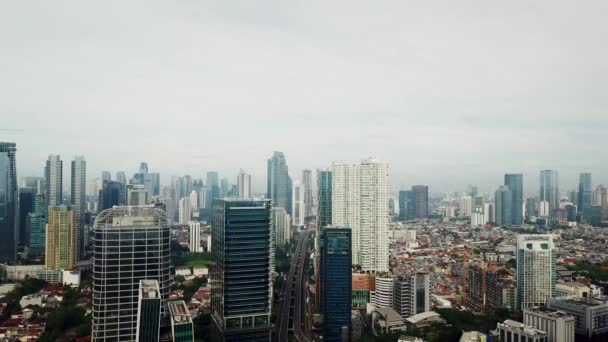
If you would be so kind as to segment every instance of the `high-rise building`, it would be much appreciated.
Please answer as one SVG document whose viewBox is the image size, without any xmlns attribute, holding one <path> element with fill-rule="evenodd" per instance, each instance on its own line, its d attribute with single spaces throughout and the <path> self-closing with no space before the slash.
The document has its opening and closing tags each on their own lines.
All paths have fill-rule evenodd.
<svg viewBox="0 0 608 342">
<path fill-rule="evenodd" d="M 473 203 L 473 198 L 470 194 L 466 194 L 460 197 L 460 215 L 458 216 L 465 217 L 469 217 L 471 216 L 474 209 L 473 208 L 474 204 Z"/>
<path fill-rule="evenodd" d="M 198 206 L 198 194 L 195 190 L 191 190 L 193 191 L 189 194 L 190 207 L 192 212 L 198 212 L 199 207 Z"/>
<path fill-rule="evenodd" d="M 484 220 L 486 224 L 490 223 L 494 223 L 496 222 L 495 211 L 495 205 L 492 203 L 484 203 L 483 207 L 484 219 Z"/>
<path fill-rule="evenodd" d="M 504 184 L 508 187 L 510 191 L 512 196 L 511 205 L 511 225 L 523 225 L 523 204 L 524 206 L 523 197 L 523 174 L 505 174 L 504 179 Z"/>
<path fill-rule="evenodd" d="M 548 218 L 550 215 L 550 203 L 547 201 L 540 201 L 539 206 L 539 216 L 542 218 Z"/>
<path fill-rule="evenodd" d="M 292 215 L 293 225 L 299 227 L 303 227 L 305 222 L 305 205 L 304 201 L 305 195 L 305 190 L 303 185 L 299 181 L 293 182 L 293 188 L 292 211 L 291 209 Z"/>
<path fill-rule="evenodd" d="M 71 205 L 74 217 L 74 221 L 76 234 L 76 242 L 77 258 L 79 259 L 84 256 L 87 241 L 85 241 L 85 230 L 84 226 L 85 222 L 86 200 L 86 159 L 82 156 L 76 156 L 71 163 Z"/>
<path fill-rule="evenodd" d="M 156 342 L 160 341 L 160 332 L 161 310 L 162 305 L 159 285 L 157 280 L 139 280 L 137 315 L 136 342 Z"/>
<path fill-rule="evenodd" d="M 506 186 L 500 186 L 495 195 L 495 203 L 496 207 L 495 209 L 496 217 L 495 221 L 497 225 L 502 226 L 510 226 L 513 224 L 513 220 L 512 216 L 513 212 L 512 208 L 513 204 L 512 202 L 513 198 L 512 191 Z"/>
<path fill-rule="evenodd" d="M 34 198 L 34 211 L 28 214 L 28 223 L 29 239 L 28 237 L 29 254 L 33 256 L 41 256 L 45 254 L 46 232 L 46 221 L 47 208 L 44 193 L 37 193 Z"/>
<path fill-rule="evenodd" d="M 280 207 L 285 209 L 290 215 L 292 210 L 291 205 L 291 180 L 288 174 L 288 167 L 286 163 L 285 155 L 281 152 L 274 152 L 273 156 L 268 161 L 267 184 L 267 197 L 272 200 L 273 207 Z"/>
<path fill-rule="evenodd" d="M 75 266 L 77 253 L 77 236 L 75 219 L 75 215 L 73 209 L 63 205 L 61 206 L 50 206 L 48 210 L 48 221 L 46 229 L 45 258 L 45 267 L 49 269 L 58 270 L 67 270 L 71 269 Z"/>
<path fill-rule="evenodd" d="M 389 271 L 388 238 L 388 165 L 373 159 L 367 159 L 358 164 L 354 163 L 334 163 L 332 167 L 332 224 L 336 226 L 344 226 L 352 229 L 352 250 L 353 264 L 361 266 L 362 270 Z"/>
<path fill-rule="evenodd" d="M 553 236 L 548 234 L 528 235 L 517 235 L 517 247 L 516 251 L 517 263 L 517 309 L 522 310 L 539 306 L 544 306 L 548 298 L 555 295 L 556 277 L 556 261 L 557 253 L 553 243 Z"/>
<path fill-rule="evenodd" d="M 120 171 L 116 172 L 116 179 L 115 181 L 120 183 L 126 186 L 127 182 L 127 180 L 126 175 L 124 171 Z"/>
<path fill-rule="evenodd" d="M 603 218 L 608 218 L 608 188 L 603 185 L 599 185 L 596 187 L 595 196 L 595 205 L 601 207 L 602 215 Z"/>
<path fill-rule="evenodd" d="M 44 194 L 46 189 L 45 182 L 45 177 L 29 176 L 27 176 L 22 179 L 22 182 L 21 187 L 33 188 L 34 189 L 34 193 L 40 193 Z"/>
<path fill-rule="evenodd" d="M 168 307 L 170 315 L 171 329 L 174 342 L 194 342 L 194 327 L 191 315 L 186 303 L 182 300 L 168 302 Z"/>
<path fill-rule="evenodd" d="M 415 212 L 414 214 L 415 218 L 428 218 L 429 214 L 428 186 L 422 185 L 416 185 L 411 188 L 414 193 L 414 200 Z"/>
<path fill-rule="evenodd" d="M 430 311 L 430 278 L 428 273 L 419 272 L 417 273 L 405 274 L 400 276 L 396 276 L 394 280 L 393 299 L 393 308 L 404 320 L 417 314 Z"/>
<path fill-rule="evenodd" d="M 127 198 L 127 206 L 143 206 L 149 204 L 150 200 L 150 195 L 143 185 L 139 184 L 130 184 L 126 186 Z"/>
<path fill-rule="evenodd" d="M 47 160 L 45 170 L 46 196 L 46 201 L 48 206 L 58 206 L 62 204 L 63 200 L 62 189 L 63 191 L 63 164 L 61 159 L 59 155 L 50 155 Z"/>
<path fill-rule="evenodd" d="M 19 240 L 18 203 L 18 192 L 16 166 L 16 144 L 9 142 L 0 142 L 0 237 L 0 262 L 5 263 L 13 263 L 16 259 L 17 244 Z"/>
<path fill-rule="evenodd" d="M 238 196 L 240 198 L 250 198 L 251 196 L 251 175 L 246 173 L 245 170 L 241 169 L 237 178 Z"/>
<path fill-rule="evenodd" d="M 93 289 L 93 321 L 92 338 L 96 341 L 135 341 L 137 329 L 139 286 L 140 280 L 154 280 L 158 282 L 162 305 L 161 314 L 165 312 L 171 280 L 170 271 L 170 230 L 166 222 L 165 211 L 151 206 L 129 206 L 106 209 L 97 215 L 94 226 Z"/>
<path fill-rule="evenodd" d="M 583 213 L 584 216 L 586 210 L 588 210 L 593 204 L 592 176 L 591 173 L 581 173 L 579 177 L 579 185 L 577 207 L 578 205 L 578 211 Z"/>
<path fill-rule="evenodd" d="M 478 312 L 485 312 L 487 308 L 488 288 L 487 283 L 487 265 L 484 263 L 474 263 L 467 266 L 465 271 L 466 273 L 466 285 L 465 302 L 467 307 L 473 311 Z"/>
<path fill-rule="evenodd" d="M 270 341 L 272 327 L 270 318 L 271 314 L 272 281 L 271 276 L 271 224 L 270 220 L 271 200 L 261 200 L 221 199 L 214 202 L 212 233 L 214 246 L 212 251 L 214 263 L 211 272 L 211 295 L 212 339 L 216 341 Z"/>
<path fill-rule="evenodd" d="M 178 223 L 181 225 L 187 225 L 190 220 L 192 215 L 190 214 L 192 213 L 190 205 L 190 198 L 186 197 L 179 200 L 179 218 Z"/>
<path fill-rule="evenodd" d="M 526 220 L 530 220 L 535 217 L 537 216 L 536 201 L 534 198 L 530 198 L 526 199 L 526 207 L 525 205 L 526 210 L 525 214 Z"/>
<path fill-rule="evenodd" d="M 350 337 L 352 280 L 351 271 L 351 230 L 347 228 L 330 227 L 323 230 L 322 242 L 323 246 L 321 259 L 322 285 L 323 292 L 322 296 L 323 300 L 323 315 L 324 319 L 323 328 L 323 341 L 341 342 L 344 329 Z M 346 341 L 350 341 L 349 337 Z"/>
<path fill-rule="evenodd" d="M 391 273 L 382 272 L 382 273 L 376 273 L 374 290 L 371 294 L 371 303 L 379 308 L 393 308 L 394 283 L 394 279 Z"/>
<path fill-rule="evenodd" d="M 34 208 L 34 197 L 36 193 L 36 189 L 32 187 L 23 187 L 18 189 L 19 205 L 19 213 L 18 217 L 19 227 L 18 233 L 19 239 L 19 245 L 23 245 L 25 246 L 29 245 L 28 218 L 29 213 L 33 212 Z"/>
<path fill-rule="evenodd" d="M 559 181 L 558 172 L 554 170 L 542 170 L 540 173 L 540 201 L 547 201 L 548 205 L 549 213 L 552 213 L 552 211 L 559 208 Z"/>
<path fill-rule="evenodd" d="M 105 181 L 111 181 L 111 173 L 108 171 L 103 170 L 102 173 L 101 179 L 102 183 Z"/>
<path fill-rule="evenodd" d="M 196 221 L 191 221 L 187 224 L 189 225 L 189 244 L 190 252 L 195 253 L 202 253 L 203 249 L 201 246 L 201 226 L 200 222 Z"/>
<path fill-rule="evenodd" d="M 415 219 L 415 193 L 410 190 L 405 190 L 399 191 L 399 217 L 401 221 L 406 221 Z"/>
<path fill-rule="evenodd" d="M 317 199 L 318 203 L 317 208 L 317 228 L 320 232 L 324 227 L 332 225 L 332 171 L 329 169 L 317 169 Z"/>
<path fill-rule="evenodd" d="M 114 181 L 107 181 L 102 183 L 102 187 L 99 191 L 98 212 L 107 209 L 117 206 L 126 204 L 126 187 L 124 184 Z"/>
<path fill-rule="evenodd" d="M 219 199 L 221 196 L 220 192 L 219 177 L 218 173 L 213 171 L 209 171 L 211 172 L 207 172 L 206 177 L 207 201 L 207 208 L 210 209 L 212 208 L 213 202 L 215 199 Z"/>
<path fill-rule="evenodd" d="M 314 216 L 313 209 L 313 192 L 312 171 L 308 169 L 302 170 L 302 183 L 304 190 L 304 197 L 303 201 L 305 210 L 304 217 Z"/>
<path fill-rule="evenodd" d="M 275 246 L 283 248 L 288 243 L 291 238 L 290 217 L 283 208 L 275 208 L 273 207 L 271 211 L 272 219 L 272 224 L 273 226 L 272 231 L 274 239 Z"/>
</svg>

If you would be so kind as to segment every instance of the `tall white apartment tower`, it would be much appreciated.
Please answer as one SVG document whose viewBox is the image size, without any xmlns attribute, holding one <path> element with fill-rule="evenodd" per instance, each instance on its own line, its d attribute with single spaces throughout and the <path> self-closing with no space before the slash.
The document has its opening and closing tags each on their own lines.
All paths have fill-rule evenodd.
<svg viewBox="0 0 608 342">
<path fill-rule="evenodd" d="M 303 184 L 298 181 L 293 182 L 292 199 L 292 209 L 293 225 L 299 227 L 304 226 L 305 212 L 305 205 L 304 201 L 305 191 Z"/>
<path fill-rule="evenodd" d="M 191 221 L 187 224 L 189 224 L 189 242 L 190 252 L 195 253 L 199 253 L 203 252 L 203 250 L 201 246 L 201 226 L 200 222 L 196 221 Z"/>
<path fill-rule="evenodd" d="M 239 198 L 250 198 L 251 196 L 251 175 L 246 173 L 245 170 L 241 169 L 237 178 L 237 180 L 238 194 Z"/>
<path fill-rule="evenodd" d="M 63 164 L 61 159 L 59 155 L 49 155 L 45 168 L 45 178 L 46 190 L 45 197 L 47 206 L 58 206 L 62 204 L 63 198 L 62 192 L 63 190 Z"/>
<path fill-rule="evenodd" d="M 188 224 L 189 220 L 190 222 L 191 215 L 190 198 L 186 197 L 179 200 L 179 219 L 178 224 L 183 225 Z"/>
<path fill-rule="evenodd" d="M 304 217 L 314 216 L 313 209 L 313 194 L 312 175 L 312 171 L 308 169 L 302 170 L 302 182 L 304 194 L 304 200 L 303 198 L 305 211 Z"/>
<path fill-rule="evenodd" d="M 388 164 L 382 163 L 374 159 L 366 159 L 359 163 L 337 162 L 332 164 L 332 224 L 336 226 L 344 226 L 352 228 L 352 264 L 361 266 L 362 270 L 388 271 L 389 267 L 388 239 L 387 235 L 389 222 L 388 187 Z"/>
<path fill-rule="evenodd" d="M 76 156 L 71 163 L 71 203 L 73 211 L 76 234 L 76 248 L 77 258 L 80 259 L 84 256 L 85 249 L 87 242 L 85 239 L 85 231 L 84 227 L 86 203 L 85 197 L 86 195 L 86 161 L 84 156 Z"/>
<path fill-rule="evenodd" d="M 540 306 L 544 306 L 548 298 L 555 296 L 556 280 L 556 262 L 557 252 L 554 245 L 552 235 L 548 234 L 544 234 L 530 235 L 522 234 L 517 236 L 517 248 L 516 252 L 517 262 L 517 309 L 522 310 Z"/>
</svg>

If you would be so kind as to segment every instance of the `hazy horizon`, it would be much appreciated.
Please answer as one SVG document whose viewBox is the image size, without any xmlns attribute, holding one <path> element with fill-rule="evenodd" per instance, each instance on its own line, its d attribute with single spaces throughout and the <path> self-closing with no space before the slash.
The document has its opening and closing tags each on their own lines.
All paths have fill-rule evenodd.
<svg viewBox="0 0 608 342">
<path fill-rule="evenodd" d="M 339 159 L 356 161 L 372 156 L 389 163 L 391 191 L 425 183 L 435 192 L 465 190 L 468 184 L 477 184 L 481 192 L 494 191 L 503 181 L 503 173 L 523 173 L 525 194 L 538 194 L 539 171 L 543 169 L 559 170 L 561 191 L 577 188 L 579 172 L 593 172 L 593 185 L 608 184 L 608 161 L 605 157 L 608 98 L 608 46 L 604 43 L 608 28 L 604 17 L 608 3 L 600 1 L 575 2 L 561 1 L 491 3 L 482 1 L 443 2 L 353 1 L 345 5 L 316 1 L 295 4 L 278 1 L 120 2 L 7 2 L 0 13 L 0 94 L 0 140 L 17 142 L 18 177 L 41 175 L 48 154 L 62 155 L 65 176 L 69 177 L 69 163 L 74 155 L 85 155 L 89 180 L 100 176 L 102 170 L 125 171 L 129 178 L 145 160 L 153 172 L 160 172 L 163 185 L 174 175 L 190 174 L 200 178 L 213 169 L 234 183 L 240 167 L 252 174 L 255 192 L 266 189 L 266 161 L 276 149 L 285 153 L 292 177 L 299 180 L 302 169 L 326 168 Z"/>
</svg>

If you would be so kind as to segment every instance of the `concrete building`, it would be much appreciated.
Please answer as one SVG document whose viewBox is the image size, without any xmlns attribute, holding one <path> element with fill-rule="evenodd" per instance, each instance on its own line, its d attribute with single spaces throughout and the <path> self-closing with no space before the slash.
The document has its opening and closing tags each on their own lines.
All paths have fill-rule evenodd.
<svg viewBox="0 0 608 342">
<path fill-rule="evenodd" d="M 393 308 L 393 297 L 394 291 L 393 276 L 388 273 L 382 273 L 380 274 L 376 274 L 375 281 L 375 290 L 371 294 L 371 303 L 375 305 L 378 308 Z"/>
<path fill-rule="evenodd" d="M 414 194 L 414 214 L 415 218 L 420 219 L 428 218 L 430 212 L 429 207 L 428 186 L 424 185 L 416 185 L 411 187 Z"/>
<path fill-rule="evenodd" d="M 539 342 L 549 342 L 547 333 L 545 331 L 539 330 L 533 327 L 511 320 L 507 320 L 502 323 L 497 323 L 497 332 L 499 341 L 516 341 Z"/>
<path fill-rule="evenodd" d="M 433 311 L 428 311 L 426 312 L 420 313 L 410 317 L 405 320 L 406 328 L 407 326 L 408 331 L 415 330 L 425 330 L 434 324 L 445 324 L 446 322 L 441 316 L 441 315 Z"/>
<path fill-rule="evenodd" d="M 46 201 L 48 206 L 58 206 L 63 204 L 63 164 L 61 159 L 59 155 L 49 155 L 46 163 L 45 170 L 45 178 L 46 190 L 45 195 Z"/>
<path fill-rule="evenodd" d="M 593 297 L 590 287 L 584 284 L 577 282 L 570 282 L 566 283 L 556 283 L 556 297 L 571 296 L 575 296 L 580 298 L 584 298 Z"/>
<path fill-rule="evenodd" d="M 554 210 L 559 208 L 559 179 L 558 172 L 554 170 L 542 170 L 540 173 L 540 202 L 544 201 L 548 202 L 548 208 L 547 212 L 550 213 Z M 549 215 L 545 216 L 548 217 Z"/>
<path fill-rule="evenodd" d="M 167 224 L 165 211 L 151 206 L 126 206 L 103 210 L 96 218 L 94 226 L 93 287 L 93 317 L 92 338 L 96 341 L 136 341 L 138 309 L 139 285 L 140 280 L 154 280 L 158 282 L 162 305 L 161 314 L 165 313 L 171 279 L 170 270 L 170 229 Z"/>
<path fill-rule="evenodd" d="M 84 256 L 85 249 L 88 242 L 85 239 L 85 229 L 84 225 L 85 221 L 86 197 L 86 161 L 84 156 L 76 156 L 71 163 L 71 205 L 74 217 L 74 221 L 76 234 L 76 240 L 77 258 L 80 259 Z"/>
<path fill-rule="evenodd" d="M 464 195 L 460 197 L 460 211 L 459 216 L 462 217 L 470 217 L 473 211 L 473 197 L 467 194 Z"/>
<path fill-rule="evenodd" d="M 379 336 L 385 334 L 390 334 L 402 331 L 406 331 L 406 326 L 403 319 L 401 317 L 395 310 L 389 307 L 381 307 L 379 308 L 375 308 L 372 314 L 372 331 L 375 336 Z"/>
<path fill-rule="evenodd" d="M 138 184 L 130 184 L 126 186 L 127 198 L 127 206 L 143 206 L 149 204 L 151 195 L 148 192 L 144 187 L 144 185 Z"/>
<path fill-rule="evenodd" d="M 243 199 L 246 198 L 250 198 L 251 196 L 251 175 L 246 173 L 244 169 L 240 169 L 239 173 L 237 177 L 238 197 Z"/>
<path fill-rule="evenodd" d="M 194 336 L 193 321 L 189 310 L 186 304 L 182 299 L 177 301 L 170 301 L 168 305 L 170 316 L 172 336 L 173 336 L 173 341 L 178 342 L 194 342 Z"/>
<path fill-rule="evenodd" d="M 313 208 L 313 192 L 312 171 L 308 169 L 302 170 L 302 183 L 304 191 L 304 206 L 305 210 L 304 217 L 309 217 L 314 215 Z"/>
<path fill-rule="evenodd" d="M 188 223 L 189 227 L 189 244 L 190 252 L 195 253 L 202 253 L 203 251 L 201 244 L 201 223 L 197 221 L 191 221 Z"/>
<path fill-rule="evenodd" d="M 393 307 L 398 314 L 404 319 L 425 312 L 430 311 L 430 278 L 428 273 L 423 273 L 419 272 L 405 275 L 396 276 L 394 280 L 393 299 Z"/>
<path fill-rule="evenodd" d="M 492 203 L 483 203 L 483 208 L 485 224 L 493 223 L 497 222 L 495 220 L 495 205 Z"/>
<path fill-rule="evenodd" d="M 517 309 L 521 310 L 533 307 L 544 306 L 548 298 L 554 296 L 556 292 L 555 289 L 557 279 L 556 270 L 556 261 L 557 253 L 553 241 L 553 236 L 548 234 L 528 235 L 521 234 L 517 236 L 517 247 L 516 251 L 517 263 Z"/>
<path fill-rule="evenodd" d="M 608 301 L 591 298 L 579 298 L 571 296 L 569 297 L 560 297 L 550 298 L 547 302 L 547 307 L 553 309 L 563 312 L 574 317 L 575 321 L 575 334 L 590 338 L 596 335 L 608 333 Z"/>
<path fill-rule="evenodd" d="M 291 237 L 291 229 L 290 216 L 286 212 L 285 208 L 272 208 L 271 212 L 272 220 L 272 226 L 273 238 L 275 245 L 282 248 L 290 241 Z"/>
<path fill-rule="evenodd" d="M 284 208 L 288 214 L 291 214 L 292 207 L 291 203 L 292 197 L 291 193 L 292 189 L 291 179 L 288 173 L 288 168 L 285 156 L 283 152 L 274 152 L 273 156 L 268 160 L 267 185 L 267 196 L 271 199 L 273 207 L 277 207 Z"/>
<path fill-rule="evenodd" d="M 563 312 L 547 308 L 540 308 L 535 308 L 525 309 L 523 312 L 524 324 L 546 332 L 548 336 L 548 342 L 575 342 L 575 318 Z"/>
<path fill-rule="evenodd" d="M 192 190 L 188 197 L 190 202 L 190 206 L 191 212 L 198 212 L 199 207 L 198 206 L 199 201 L 198 200 L 198 192 L 194 190 Z"/>
<path fill-rule="evenodd" d="M 181 225 L 186 225 L 190 221 L 192 214 L 191 208 L 190 205 L 190 198 L 186 197 L 179 200 L 179 215 L 178 213 L 179 218 L 178 223 Z"/>
<path fill-rule="evenodd" d="M 48 210 L 48 222 L 46 228 L 46 241 L 45 264 L 46 268 L 56 270 L 71 269 L 76 265 L 77 245 L 77 237 L 74 210 L 66 206 L 51 206 Z"/>
<path fill-rule="evenodd" d="M 291 211 L 292 215 L 292 220 L 293 220 L 292 224 L 297 227 L 303 227 L 305 222 L 305 205 L 304 200 L 305 190 L 303 185 L 298 181 L 293 182 L 292 201 L 292 207 Z"/>
<path fill-rule="evenodd" d="M 389 267 L 388 236 L 388 165 L 373 159 L 367 159 L 358 163 L 333 163 L 332 168 L 332 225 L 350 227 L 353 233 L 353 265 L 360 265 L 363 270 L 388 271 Z"/>
</svg>

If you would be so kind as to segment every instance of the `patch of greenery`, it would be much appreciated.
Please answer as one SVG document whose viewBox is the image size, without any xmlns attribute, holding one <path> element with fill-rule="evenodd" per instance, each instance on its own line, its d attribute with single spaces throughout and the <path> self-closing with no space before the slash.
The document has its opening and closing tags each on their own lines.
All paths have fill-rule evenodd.
<svg viewBox="0 0 608 342">
<path fill-rule="evenodd" d="M 608 270 L 604 269 L 599 265 L 590 263 L 589 261 L 580 261 L 572 265 L 567 265 L 568 269 L 576 272 L 589 278 L 592 283 L 604 283 L 608 282 Z"/>
<path fill-rule="evenodd" d="M 80 307 L 68 307 L 66 306 L 51 312 L 47 320 L 45 332 L 38 341 L 45 342 L 56 341 L 65 334 L 67 330 L 75 329 L 74 333 L 78 336 L 85 336 L 91 334 L 91 316 L 85 316 L 85 309 Z"/>
<path fill-rule="evenodd" d="M 212 255 L 209 253 L 187 253 L 189 254 L 184 254 L 172 256 L 173 264 L 177 267 L 183 266 L 190 267 L 210 267 L 212 260 Z"/>
</svg>

